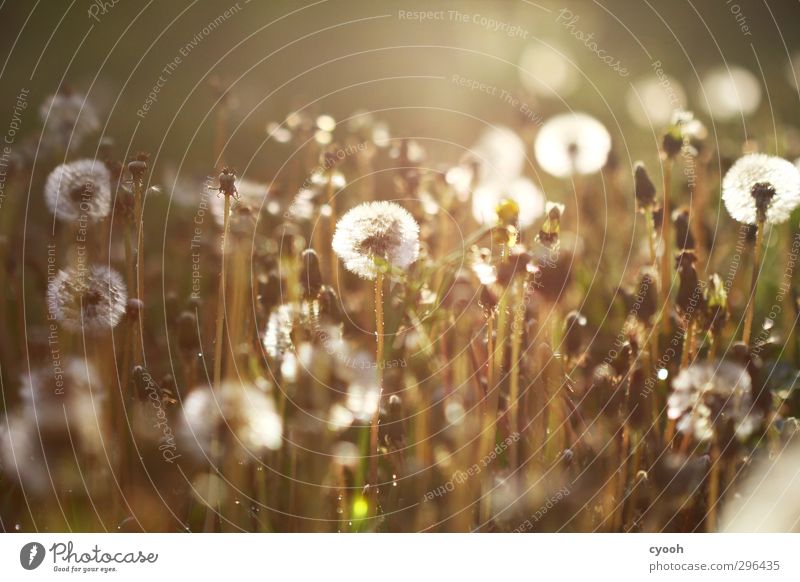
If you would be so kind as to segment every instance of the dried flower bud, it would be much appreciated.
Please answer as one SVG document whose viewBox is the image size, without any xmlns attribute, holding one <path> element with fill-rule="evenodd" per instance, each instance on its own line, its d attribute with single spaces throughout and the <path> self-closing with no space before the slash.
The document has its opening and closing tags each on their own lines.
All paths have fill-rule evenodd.
<svg viewBox="0 0 800 582">
<path fill-rule="evenodd" d="M 640 276 L 638 288 L 635 299 L 635 302 L 638 307 L 636 314 L 637 319 L 646 325 L 650 324 L 658 309 L 658 291 L 655 277 L 647 270 L 644 270 Z"/>
<path fill-rule="evenodd" d="M 668 128 L 663 137 L 662 144 L 662 148 L 664 153 L 668 159 L 674 159 L 680 152 L 683 146 L 683 138 L 679 126 L 674 125 Z"/>
<path fill-rule="evenodd" d="M 479 300 L 479 304 L 484 311 L 484 314 L 488 317 L 493 314 L 499 301 L 497 295 L 489 285 L 484 285 L 481 290 L 481 294 Z"/>
<path fill-rule="evenodd" d="M 128 163 L 128 169 L 132 177 L 134 182 L 141 183 L 144 181 L 144 176 L 148 168 L 147 161 L 149 158 L 149 154 L 143 152 L 136 155 L 134 160 Z"/>
<path fill-rule="evenodd" d="M 634 167 L 634 192 L 637 205 L 640 210 L 652 209 L 655 205 L 656 188 L 651 180 L 643 163 L 638 161 Z"/>
<path fill-rule="evenodd" d="M 586 318 L 579 311 L 572 311 L 565 317 L 564 328 L 564 337 L 565 355 L 569 358 L 576 358 L 582 353 L 587 322 Z"/>
<path fill-rule="evenodd" d="M 704 310 L 704 299 L 696 270 L 694 264 L 697 258 L 694 252 L 690 250 L 685 250 L 680 253 L 676 260 L 676 269 L 679 276 L 679 285 L 678 294 L 676 300 L 676 306 L 680 314 L 687 320 L 693 319 Z"/>
<path fill-rule="evenodd" d="M 177 333 L 178 345 L 180 349 L 188 353 L 194 353 L 199 347 L 199 332 L 197 319 L 195 314 L 191 311 L 186 310 L 179 315 L 177 323 Z"/>
<path fill-rule="evenodd" d="M 690 220 L 689 222 L 690 213 L 689 209 L 685 207 L 681 207 L 673 212 L 672 217 L 675 229 L 675 243 L 678 250 L 696 249 L 696 244 L 690 228 Z"/>
<path fill-rule="evenodd" d="M 219 176 L 219 191 L 226 196 L 235 196 L 237 191 L 235 183 L 236 179 L 236 176 L 232 169 L 225 166 Z"/>
<path fill-rule="evenodd" d="M 303 287 L 306 298 L 315 298 L 318 294 L 323 283 L 318 254 L 312 249 L 307 249 L 302 253 L 303 271 L 301 283 Z"/>
</svg>

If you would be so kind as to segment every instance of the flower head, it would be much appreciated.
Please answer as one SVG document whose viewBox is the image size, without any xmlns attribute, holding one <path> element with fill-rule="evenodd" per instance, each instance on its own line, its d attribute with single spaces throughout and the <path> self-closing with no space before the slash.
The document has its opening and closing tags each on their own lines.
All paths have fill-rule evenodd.
<svg viewBox="0 0 800 582">
<path fill-rule="evenodd" d="M 728 211 L 735 220 L 748 224 L 755 224 L 761 220 L 774 224 L 785 222 L 800 202 L 800 171 L 790 162 L 781 158 L 764 154 L 749 154 L 740 158 L 728 171 L 723 180 L 722 187 L 722 197 Z"/>
<path fill-rule="evenodd" d="M 111 205 L 111 179 L 109 171 L 103 163 L 88 158 L 60 165 L 48 175 L 45 187 L 45 200 L 50 211 L 61 221 L 73 221 L 85 216 L 92 221 L 98 221 L 108 216 Z"/>
<path fill-rule="evenodd" d="M 44 124 L 44 134 L 46 142 L 52 142 L 62 147 L 71 146 L 77 148 L 85 137 L 100 128 L 100 122 L 94 109 L 84 96 L 67 89 L 51 96 L 44 101 L 39 110 L 40 117 Z"/>
<path fill-rule="evenodd" d="M 219 391 L 213 391 L 208 385 L 194 389 L 183 402 L 183 424 L 181 428 L 182 437 L 190 442 L 195 442 L 206 456 L 213 455 L 212 446 L 215 434 L 223 434 L 238 444 L 237 450 L 241 458 L 249 455 L 240 453 L 242 447 L 251 454 L 260 452 L 265 449 L 276 450 L 282 446 L 282 421 L 271 398 L 256 386 L 229 381 L 221 383 Z"/>
<path fill-rule="evenodd" d="M 120 321 L 125 313 L 127 298 L 127 290 L 120 275 L 114 270 L 101 266 L 93 266 L 88 269 L 72 268 L 60 271 L 50 283 L 47 292 L 47 304 L 49 313 L 67 329 L 72 331 L 83 330 L 90 331 L 115 327 Z"/>
<path fill-rule="evenodd" d="M 731 421 L 737 437 L 746 438 L 756 429 L 760 421 L 760 413 L 753 408 L 750 376 L 744 367 L 731 362 L 710 363 L 704 362 L 694 364 L 681 371 L 674 381 L 672 387 L 673 391 L 668 400 L 668 418 L 678 421 L 677 427 L 681 432 L 692 433 L 697 440 L 708 440 L 714 435 L 715 427 L 720 426 L 726 421 Z"/>
<path fill-rule="evenodd" d="M 565 113 L 553 117 L 543 124 L 534 142 L 534 151 L 537 161 L 543 169 L 554 176 L 564 178 L 577 174 L 589 174 L 599 171 L 606 163 L 611 147 L 611 136 L 600 121 L 584 113 Z"/>
<path fill-rule="evenodd" d="M 505 186 L 519 177 L 523 171 L 526 157 L 524 141 L 512 130 L 503 126 L 498 126 L 485 131 L 478 140 L 470 149 L 470 153 L 477 163 L 478 169 L 478 179 L 480 183 L 495 183 Z"/>
<path fill-rule="evenodd" d="M 364 203 L 351 209 L 338 221 L 332 243 L 333 249 L 343 262 L 348 270 L 365 279 L 372 280 L 378 275 L 379 261 L 384 261 L 394 268 L 403 269 L 416 261 L 419 255 L 419 226 L 410 213 L 396 203 L 381 201 Z"/>
<path fill-rule="evenodd" d="M 755 112 L 761 102 L 762 90 L 758 78 L 750 71 L 741 67 L 725 65 L 712 71 L 702 79 L 698 99 L 712 117 L 721 120 L 727 120 L 750 115 Z"/>
</svg>

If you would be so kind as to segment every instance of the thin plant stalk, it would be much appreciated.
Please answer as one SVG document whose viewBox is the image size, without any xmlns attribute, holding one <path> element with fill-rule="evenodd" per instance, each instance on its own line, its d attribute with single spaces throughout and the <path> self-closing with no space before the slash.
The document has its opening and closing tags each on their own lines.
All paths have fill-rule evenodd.
<svg viewBox="0 0 800 582">
<path fill-rule="evenodd" d="M 758 220 L 757 227 L 753 267 L 750 291 L 748 299 L 742 342 L 749 345 L 754 315 L 755 299 L 759 275 L 759 271 L 763 249 L 763 243 L 765 224 L 765 220 Z"/>
<path fill-rule="evenodd" d="M 512 325 L 511 348 L 511 362 L 509 396 L 510 433 L 514 438 L 518 431 L 518 417 L 520 390 L 520 356 L 522 340 L 522 333 L 524 322 L 524 280 L 520 278 L 514 285 L 514 300 L 517 304 L 514 313 Z M 516 440 L 509 448 L 509 467 L 513 473 L 518 467 L 518 449 Z"/>
<path fill-rule="evenodd" d="M 662 229 L 662 239 L 663 245 L 661 261 L 661 277 L 663 296 L 663 302 L 665 309 L 668 304 L 671 286 L 671 271 L 670 258 L 671 254 L 670 250 L 671 240 L 670 198 L 672 175 L 672 160 L 668 158 L 664 163 L 663 178 L 664 200 L 663 206 Z M 666 310 L 662 320 L 662 329 L 664 334 L 668 334 L 670 325 Z"/>
<path fill-rule="evenodd" d="M 225 315 L 225 297 L 226 275 L 226 245 L 229 228 L 230 196 L 226 192 L 224 200 L 223 229 L 221 243 L 221 268 L 220 275 L 217 308 L 215 334 L 214 381 L 214 389 L 217 393 L 220 387 L 222 374 L 222 353 Z"/>
<path fill-rule="evenodd" d="M 719 447 L 715 435 L 711 450 L 711 472 L 709 477 L 707 525 L 706 530 L 708 533 L 717 531 L 717 519 L 719 499 L 720 481 L 720 466 L 721 462 L 719 454 Z"/>
<path fill-rule="evenodd" d="M 143 302 L 144 276 L 144 243 L 143 220 L 143 209 L 144 185 L 142 180 L 135 180 L 134 187 L 134 218 L 136 226 L 136 255 L 135 270 L 136 274 L 135 297 Z M 143 340 L 142 333 L 143 317 L 141 309 L 135 322 L 134 345 L 134 364 L 142 364 L 144 359 L 143 350 Z"/>
<path fill-rule="evenodd" d="M 380 402 L 382 397 L 383 383 L 384 337 L 384 319 L 383 290 L 384 274 L 379 268 L 375 282 L 375 306 L 376 328 L 376 365 L 378 378 L 379 392 L 378 404 L 372 418 L 370 428 L 370 467 L 369 480 L 373 501 L 371 508 L 373 516 L 377 515 L 377 493 L 378 471 L 379 437 Z"/>
</svg>

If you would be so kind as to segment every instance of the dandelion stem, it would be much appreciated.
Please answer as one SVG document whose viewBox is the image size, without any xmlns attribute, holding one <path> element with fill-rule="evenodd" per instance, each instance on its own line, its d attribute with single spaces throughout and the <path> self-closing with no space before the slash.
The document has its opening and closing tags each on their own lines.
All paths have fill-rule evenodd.
<svg viewBox="0 0 800 582">
<path fill-rule="evenodd" d="M 143 223 L 143 180 L 135 180 L 134 193 L 134 218 L 136 226 L 136 235 L 137 239 L 136 246 L 137 249 L 135 266 L 136 270 L 136 283 L 134 296 L 143 302 L 144 276 L 144 256 Z M 142 322 L 143 314 L 140 308 L 135 325 L 136 333 L 134 336 L 134 362 L 137 364 L 143 364 L 143 353 Z"/>
<path fill-rule="evenodd" d="M 221 242 L 221 268 L 220 275 L 217 308 L 215 334 L 214 382 L 214 390 L 218 391 L 221 383 L 222 367 L 222 355 L 225 309 L 226 262 L 226 245 L 229 226 L 230 196 L 225 193 L 224 204 L 223 227 Z"/>
<path fill-rule="evenodd" d="M 513 438 L 518 432 L 518 415 L 520 391 L 520 355 L 522 340 L 522 331 L 524 323 L 524 280 L 515 281 L 514 299 L 517 304 L 514 313 L 512 327 L 511 360 L 511 373 L 509 393 L 509 431 Z M 516 470 L 518 465 L 518 448 L 515 441 L 509 448 L 509 467 L 512 472 Z"/>
<path fill-rule="evenodd" d="M 720 483 L 720 467 L 719 446 L 715 435 L 711 448 L 710 460 L 711 464 L 711 471 L 709 479 L 708 498 L 708 514 L 706 531 L 710 533 L 717 531 L 717 519 Z"/>
<path fill-rule="evenodd" d="M 672 160 L 668 158 L 665 162 L 663 174 L 663 183 L 664 195 L 662 225 L 662 245 L 663 243 L 661 262 L 661 280 L 663 292 L 663 296 L 664 314 L 662 318 L 662 329 L 664 334 L 669 334 L 669 328 L 668 306 L 671 287 L 671 269 L 670 265 L 671 251 L 671 222 L 670 215 L 671 211 L 670 204 L 671 183 L 672 175 Z"/>
<path fill-rule="evenodd" d="M 748 298 L 742 342 L 749 345 L 754 315 L 755 299 L 762 253 L 765 224 L 765 220 L 758 220 L 757 227 L 753 267 L 750 291 Z"/>
<path fill-rule="evenodd" d="M 371 506 L 372 516 L 377 515 L 377 493 L 378 471 L 379 438 L 380 401 L 382 396 L 383 382 L 384 344 L 384 320 L 383 297 L 383 287 L 384 275 L 382 271 L 378 270 L 375 286 L 376 339 L 377 343 L 376 354 L 376 362 L 379 390 L 379 397 L 377 406 L 371 421 L 370 432 L 370 466 L 369 481 L 373 502 Z"/>
</svg>

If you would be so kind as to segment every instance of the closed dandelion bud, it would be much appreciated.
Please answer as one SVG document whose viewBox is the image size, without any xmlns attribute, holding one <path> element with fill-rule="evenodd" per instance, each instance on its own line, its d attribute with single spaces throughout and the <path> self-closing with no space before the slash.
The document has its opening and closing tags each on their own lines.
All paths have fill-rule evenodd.
<svg viewBox="0 0 800 582">
<path fill-rule="evenodd" d="M 511 247 L 517 244 L 518 236 L 518 232 L 515 226 L 511 225 L 499 225 L 492 229 L 491 233 L 493 242 L 500 247 Z"/>
<path fill-rule="evenodd" d="M 484 311 L 484 314 L 488 317 L 492 315 L 497 307 L 498 301 L 497 295 L 489 285 L 484 285 L 481 290 L 481 294 L 479 300 L 479 304 Z"/>
<path fill-rule="evenodd" d="M 690 213 L 688 208 L 683 207 L 673 211 L 672 218 L 675 229 L 675 243 L 678 250 L 694 249 L 696 246 L 695 241 L 690 228 L 690 220 L 689 222 Z"/>
<path fill-rule="evenodd" d="M 729 313 L 727 292 L 718 274 L 714 274 L 709 277 L 704 296 L 705 300 L 705 316 L 706 328 L 716 334 L 720 333 L 729 319 L 730 313 Z"/>
<path fill-rule="evenodd" d="M 638 288 L 635 300 L 635 305 L 639 307 L 636 310 L 636 318 L 643 323 L 649 325 L 658 310 L 658 291 L 655 277 L 649 272 L 645 270 L 640 276 Z"/>
<path fill-rule="evenodd" d="M 680 314 L 687 319 L 692 319 L 704 310 L 703 302 L 704 300 L 696 270 L 694 264 L 697 258 L 694 252 L 689 249 L 680 253 L 676 261 L 676 270 L 679 277 L 679 283 L 678 294 L 676 300 L 676 306 Z"/>
<path fill-rule="evenodd" d="M 305 297 L 313 299 L 317 296 L 323 283 L 318 254 L 312 249 L 307 249 L 302 253 L 303 271 L 301 281 L 304 291 Z"/>
<path fill-rule="evenodd" d="M 128 170 L 130 173 L 134 182 L 141 183 L 144 181 L 144 176 L 148 168 L 147 161 L 149 157 L 149 154 L 143 153 L 139 153 L 134 160 L 128 163 Z"/>
<path fill-rule="evenodd" d="M 402 444 L 405 434 L 403 419 L 402 399 L 396 394 L 392 394 L 389 398 L 387 411 L 388 421 L 381 427 L 385 435 L 385 440 L 388 445 L 397 447 Z"/>
<path fill-rule="evenodd" d="M 338 295 L 333 287 L 326 285 L 320 287 L 318 295 L 319 310 L 320 316 L 326 316 L 336 322 L 342 321 L 343 314 L 340 301 Z"/>
<path fill-rule="evenodd" d="M 587 323 L 586 319 L 579 311 L 572 311 L 565 317 L 564 328 L 564 343 L 565 355 L 569 358 L 575 358 L 579 357 L 583 349 L 584 339 Z"/>
<path fill-rule="evenodd" d="M 683 146 L 683 137 L 679 127 L 673 124 L 665 133 L 662 140 L 662 148 L 664 153 L 668 159 L 674 159 L 680 152 Z"/>
<path fill-rule="evenodd" d="M 641 162 L 637 162 L 634 167 L 634 191 L 637 207 L 642 211 L 648 209 L 652 210 L 655 205 L 656 189 L 646 170 L 645 165 Z"/>
<path fill-rule="evenodd" d="M 626 341 L 619 350 L 611 364 L 617 377 L 618 376 L 624 376 L 629 370 L 634 357 L 635 357 L 635 352 L 634 348 L 630 343 Z"/>
<path fill-rule="evenodd" d="M 236 184 L 235 186 L 236 176 L 232 169 L 225 166 L 219 176 L 219 191 L 226 196 L 236 196 Z"/>
</svg>

